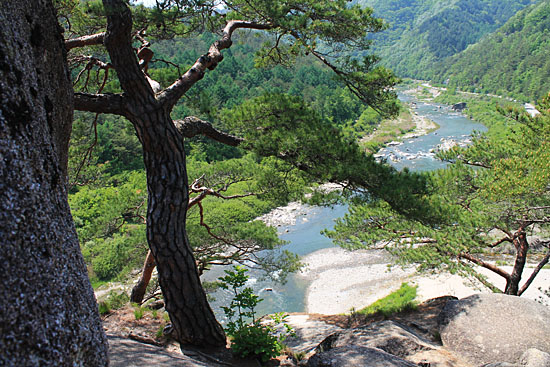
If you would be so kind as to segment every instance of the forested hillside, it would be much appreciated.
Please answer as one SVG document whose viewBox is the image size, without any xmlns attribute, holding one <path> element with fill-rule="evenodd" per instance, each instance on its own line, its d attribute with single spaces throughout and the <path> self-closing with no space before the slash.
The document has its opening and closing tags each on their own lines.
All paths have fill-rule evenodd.
<svg viewBox="0 0 550 367">
<path fill-rule="evenodd" d="M 523 96 L 527 99 L 535 100 L 546 94 L 550 87 L 550 60 L 548 53 L 550 42 L 550 1 L 546 0 L 528 7 L 510 19 L 502 28 L 458 55 L 448 58 L 434 69 L 433 75 L 426 74 L 427 78 L 442 82 L 449 78 L 449 85 L 458 86 L 466 90 L 473 90 L 504 95 L 511 93 L 515 96 Z"/>
<path fill-rule="evenodd" d="M 535 3 L 535 0 L 447 0 L 443 1 L 433 0 L 359 0 L 363 4 L 372 7 L 375 15 L 385 19 L 389 24 L 389 29 L 373 36 L 375 40 L 374 48 L 382 59 L 383 64 L 391 68 L 400 76 L 426 79 L 435 63 L 460 52 L 503 25 L 508 19 L 526 6 Z"/>
</svg>

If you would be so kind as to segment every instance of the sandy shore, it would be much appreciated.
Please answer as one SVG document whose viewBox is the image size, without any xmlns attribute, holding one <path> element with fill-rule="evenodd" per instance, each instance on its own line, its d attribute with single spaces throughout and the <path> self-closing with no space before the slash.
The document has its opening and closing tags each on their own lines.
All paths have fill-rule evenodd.
<svg viewBox="0 0 550 367">
<path fill-rule="evenodd" d="M 331 314 L 347 313 L 353 308 L 358 309 L 362 308 L 398 289 L 403 282 L 418 286 L 417 292 L 419 301 L 446 295 L 451 295 L 461 298 L 477 293 L 490 291 L 478 283 L 458 276 L 444 273 L 435 275 L 416 275 L 413 268 L 403 269 L 396 267 L 388 269 L 388 257 L 381 252 L 369 251 L 357 251 L 351 252 L 338 248 L 330 248 L 317 251 L 307 256 L 302 260 L 309 266 L 301 275 L 310 282 L 306 296 L 306 312 L 310 313 Z M 550 288 L 550 269 L 543 269 L 523 297 L 538 300 L 543 294 L 538 288 L 546 289 Z M 501 288 L 505 282 L 499 276 L 487 271 L 482 270 L 489 280 Z M 503 267 L 509 272 L 511 267 Z"/>
<path fill-rule="evenodd" d="M 308 215 L 312 210 L 312 206 L 295 201 L 289 203 L 285 206 L 278 207 L 263 215 L 254 219 L 262 221 L 269 226 L 275 227 L 295 225 L 296 221 L 299 217 Z M 316 188 L 316 190 L 321 191 L 326 193 L 338 190 L 342 190 L 342 185 L 334 183 L 326 183 Z"/>
<path fill-rule="evenodd" d="M 405 134 L 401 139 L 407 139 L 427 134 L 434 129 L 438 128 L 438 125 L 433 121 L 423 116 L 418 115 L 414 114 L 414 110 L 410 112 L 412 113 L 413 122 L 417 125 L 414 131 L 410 133 Z"/>
<path fill-rule="evenodd" d="M 291 202 L 285 206 L 280 207 L 276 208 L 265 214 L 255 219 L 263 221 L 266 225 L 274 227 L 287 226 L 296 224 L 297 218 L 304 215 L 307 215 L 310 207 L 300 202 Z"/>
</svg>

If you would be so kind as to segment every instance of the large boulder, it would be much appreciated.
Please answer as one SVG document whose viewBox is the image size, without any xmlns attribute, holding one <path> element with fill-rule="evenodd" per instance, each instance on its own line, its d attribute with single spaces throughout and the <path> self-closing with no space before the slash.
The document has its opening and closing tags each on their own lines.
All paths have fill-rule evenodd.
<svg viewBox="0 0 550 367">
<path fill-rule="evenodd" d="M 460 103 L 453 104 L 451 108 L 451 109 L 455 111 L 459 111 L 459 112 L 463 110 L 467 107 L 467 103 L 465 102 L 458 102 Z"/>
<path fill-rule="evenodd" d="M 474 365 L 502 362 L 518 364 L 522 356 L 528 349 L 533 348 L 546 352 L 550 351 L 550 309 L 534 301 L 518 297 L 499 294 L 477 294 L 460 300 L 447 302 L 440 315 L 440 333 L 443 345 Z"/>
<path fill-rule="evenodd" d="M 480 367 L 550 367 L 550 354 L 541 351 L 537 349 L 531 348 L 525 352 L 521 358 L 519 363 L 515 364 L 510 363 L 506 362 L 501 362 L 486 364 Z"/>
<path fill-rule="evenodd" d="M 531 348 L 524 353 L 520 360 L 520 365 L 528 367 L 550 367 L 550 354 L 539 350 L 534 348 Z"/>
</svg>

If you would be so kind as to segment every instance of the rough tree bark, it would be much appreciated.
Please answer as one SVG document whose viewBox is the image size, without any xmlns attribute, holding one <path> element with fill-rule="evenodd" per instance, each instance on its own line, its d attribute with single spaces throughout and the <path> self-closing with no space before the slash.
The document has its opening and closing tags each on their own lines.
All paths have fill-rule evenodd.
<svg viewBox="0 0 550 367">
<path fill-rule="evenodd" d="M 106 339 L 102 329 L 92 288 L 89 282 L 67 200 L 66 183 L 67 150 L 72 120 L 72 88 L 69 78 L 60 31 L 51 1 L 37 1 L 2 0 L 0 7 L 0 237 L 2 244 L 0 255 L 4 275 L 0 287 L 0 365 L 13 366 L 108 366 Z"/>
</svg>

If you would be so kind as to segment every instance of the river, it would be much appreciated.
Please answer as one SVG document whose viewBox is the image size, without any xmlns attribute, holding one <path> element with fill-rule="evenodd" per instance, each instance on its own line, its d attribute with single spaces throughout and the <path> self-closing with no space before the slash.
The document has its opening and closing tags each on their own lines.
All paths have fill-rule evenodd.
<svg viewBox="0 0 550 367">
<path fill-rule="evenodd" d="M 445 167 L 445 163 L 434 158 L 434 151 L 438 145 L 452 140 L 459 144 L 467 144 L 473 131 L 485 131 L 484 126 L 471 120 L 460 114 L 450 110 L 448 106 L 422 102 L 407 94 L 399 94 L 401 101 L 417 104 L 414 112 L 435 122 L 439 125 L 439 129 L 423 136 L 407 139 L 402 142 L 383 149 L 378 153 L 399 170 L 406 167 L 414 171 L 423 171 L 432 170 Z M 331 240 L 321 234 L 322 229 L 332 229 L 335 219 L 343 216 L 347 210 L 347 206 L 339 205 L 331 208 L 325 207 L 308 207 L 301 211 L 294 225 L 278 227 L 280 238 L 288 242 L 283 248 L 302 256 L 310 254 L 318 250 L 334 246 Z M 259 315 L 277 312 L 305 312 L 305 296 L 309 282 L 299 275 L 291 275 L 287 283 L 283 284 L 262 278 L 259 273 L 251 271 L 249 285 L 263 300 L 257 310 Z M 219 290 L 212 294 L 211 306 L 223 324 L 224 317 L 219 306 L 228 304 L 232 296 L 229 291 Z M 206 274 L 205 279 L 211 281 L 224 274 L 223 269 L 217 268 Z"/>
</svg>

